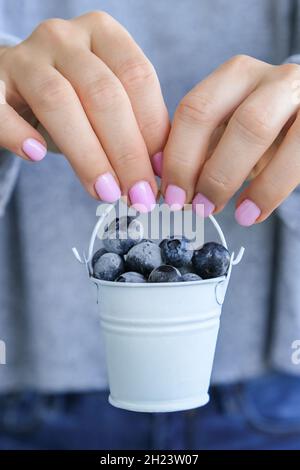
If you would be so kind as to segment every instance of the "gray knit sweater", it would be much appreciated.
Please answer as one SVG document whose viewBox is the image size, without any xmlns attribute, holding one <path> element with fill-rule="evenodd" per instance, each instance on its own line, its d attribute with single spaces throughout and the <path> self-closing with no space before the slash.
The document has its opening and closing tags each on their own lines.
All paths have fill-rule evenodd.
<svg viewBox="0 0 300 470">
<path fill-rule="evenodd" d="M 0 337 L 7 344 L 7 365 L 0 365 L 0 389 L 4 391 L 27 387 L 47 391 L 87 390 L 105 388 L 107 383 L 102 336 L 96 302 L 96 294 L 81 266 L 75 260 L 71 251 L 71 246 L 85 247 L 95 220 L 97 203 L 87 195 L 61 155 L 49 154 L 43 162 L 34 165 L 26 163 L 3 150 L 0 159 Z M 41 20 L 50 17 L 69 18 L 88 10 L 104 9 L 126 26 L 156 67 L 171 116 L 179 101 L 190 88 L 221 63 L 235 54 L 247 54 L 272 63 L 280 63 L 300 51 L 299 2 L 291 0 L 167 0 L 157 1 L 135 0 L 53 0 L 49 1 L 31 0 L 0 0 L 0 29 L 3 33 L 1 42 L 11 41 L 7 33 L 24 39 Z M 300 375 L 300 367 L 291 362 L 291 343 L 300 337 L 300 190 L 296 190 L 280 208 L 266 222 L 246 229 L 238 226 L 233 219 L 233 201 L 218 218 L 233 250 L 245 245 L 246 253 L 242 263 L 234 269 L 223 312 L 213 375 L 213 382 L 239 381 L 256 375 L 274 367 Z M 207 238 L 211 239 L 215 233 L 207 226 Z"/>
</svg>

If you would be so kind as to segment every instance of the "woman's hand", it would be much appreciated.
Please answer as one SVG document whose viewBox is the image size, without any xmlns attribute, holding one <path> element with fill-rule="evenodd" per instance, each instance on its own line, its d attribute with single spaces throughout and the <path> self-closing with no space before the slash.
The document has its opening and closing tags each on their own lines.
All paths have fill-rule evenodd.
<svg viewBox="0 0 300 470">
<path fill-rule="evenodd" d="M 27 39 L 17 46 L 0 50 L 0 69 L 1 91 L 7 101 L 0 106 L 0 145 L 28 160 L 39 161 L 46 155 L 46 143 L 42 135 L 29 122 L 40 122 L 56 145 L 67 158 L 90 195 L 108 202 L 117 200 L 121 193 L 130 195 L 131 203 L 144 205 L 144 210 L 149 210 L 155 202 L 156 184 L 149 156 L 153 156 L 164 147 L 169 130 L 168 114 L 163 100 L 158 79 L 152 65 L 125 29 L 105 12 L 92 12 L 71 20 L 53 19 L 42 22 Z"/>
<path fill-rule="evenodd" d="M 204 215 L 221 211 L 229 200 L 251 174 L 252 179 L 249 185 L 238 197 L 235 215 L 237 220 L 241 225 L 248 226 L 266 219 L 300 182 L 300 117 L 297 113 L 299 106 L 300 66 L 293 64 L 274 66 L 247 56 L 237 56 L 225 63 L 199 84 L 184 97 L 177 109 L 168 141 L 164 153 L 162 185 L 162 191 L 168 203 L 178 209 L 182 207 L 183 203 L 193 201 L 194 208 L 197 212 L 197 204 L 204 204 Z M 203 207 L 198 205 L 199 213 Z"/>
</svg>

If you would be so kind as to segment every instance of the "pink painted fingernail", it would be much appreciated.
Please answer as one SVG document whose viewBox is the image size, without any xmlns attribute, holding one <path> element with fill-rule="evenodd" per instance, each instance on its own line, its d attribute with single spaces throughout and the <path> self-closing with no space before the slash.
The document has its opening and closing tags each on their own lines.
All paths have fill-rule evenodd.
<svg viewBox="0 0 300 470">
<path fill-rule="evenodd" d="M 235 211 L 235 218 L 238 223 L 243 226 L 247 227 L 252 225 L 257 219 L 260 216 L 261 212 L 260 208 L 252 201 L 249 199 L 245 199 L 237 208 Z"/>
<path fill-rule="evenodd" d="M 192 206 L 194 211 L 199 215 L 206 217 L 207 217 L 212 214 L 215 208 L 215 205 L 205 196 L 201 193 L 197 193 L 192 202 Z"/>
<path fill-rule="evenodd" d="M 132 205 L 137 211 L 145 213 L 153 210 L 155 206 L 156 201 L 152 189 L 150 185 L 147 181 L 139 181 L 133 185 L 129 191 L 130 200 Z"/>
<path fill-rule="evenodd" d="M 23 142 L 22 149 L 27 156 L 32 160 L 35 161 L 39 161 L 43 159 L 46 155 L 47 151 L 46 147 L 34 138 L 28 138 Z"/>
<path fill-rule="evenodd" d="M 96 181 L 95 185 L 95 189 L 98 195 L 101 200 L 107 202 L 112 203 L 118 200 L 121 196 L 121 191 L 115 179 L 111 173 L 107 172 L 99 176 Z"/>
<path fill-rule="evenodd" d="M 152 165 L 154 172 L 157 176 L 161 177 L 162 173 L 162 165 L 163 153 L 161 152 L 157 152 L 152 158 Z"/>
<path fill-rule="evenodd" d="M 169 184 L 166 189 L 165 196 L 165 202 L 169 205 L 171 210 L 174 211 L 181 210 L 184 205 L 186 197 L 186 192 L 181 188 L 175 185 Z"/>
</svg>

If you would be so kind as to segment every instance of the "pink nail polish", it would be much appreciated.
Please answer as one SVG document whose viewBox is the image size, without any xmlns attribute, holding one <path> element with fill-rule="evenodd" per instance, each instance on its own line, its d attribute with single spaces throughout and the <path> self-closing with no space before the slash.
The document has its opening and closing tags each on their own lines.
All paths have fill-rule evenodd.
<svg viewBox="0 0 300 470">
<path fill-rule="evenodd" d="M 139 181 L 133 185 L 129 191 L 130 200 L 133 207 L 138 211 L 144 213 L 151 211 L 154 209 L 156 202 L 152 189 L 150 185 L 147 181 Z"/>
<path fill-rule="evenodd" d="M 169 184 L 166 189 L 165 196 L 165 202 L 169 205 L 171 210 L 174 211 L 181 210 L 184 205 L 186 197 L 186 192 L 181 188 L 175 185 Z"/>
<path fill-rule="evenodd" d="M 152 165 L 154 172 L 157 176 L 161 177 L 162 173 L 162 165 L 163 153 L 161 152 L 157 152 L 152 158 Z"/>
<path fill-rule="evenodd" d="M 107 172 L 99 176 L 96 181 L 95 185 L 95 189 L 98 195 L 101 200 L 107 202 L 112 203 L 118 200 L 121 196 L 121 191 L 115 179 L 111 173 Z"/>
<path fill-rule="evenodd" d="M 40 143 L 40 142 L 33 138 L 28 138 L 23 142 L 22 149 L 27 156 L 32 160 L 35 161 L 39 161 L 43 159 L 46 155 L 47 151 L 46 147 Z"/>
<path fill-rule="evenodd" d="M 260 215 L 261 214 L 261 210 L 259 208 L 254 202 L 249 199 L 245 199 L 238 207 L 235 211 L 235 218 L 238 223 L 243 226 L 247 227 L 252 225 L 257 219 Z"/>
<path fill-rule="evenodd" d="M 197 193 L 192 202 L 192 206 L 194 211 L 199 215 L 206 217 L 207 217 L 212 214 L 215 208 L 215 205 L 205 196 L 201 193 Z"/>
</svg>

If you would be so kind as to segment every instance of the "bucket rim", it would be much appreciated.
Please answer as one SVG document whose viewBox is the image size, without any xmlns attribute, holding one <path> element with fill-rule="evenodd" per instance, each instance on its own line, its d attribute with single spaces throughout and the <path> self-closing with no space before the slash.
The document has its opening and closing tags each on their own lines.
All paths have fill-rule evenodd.
<svg viewBox="0 0 300 470">
<path fill-rule="evenodd" d="M 198 281 L 175 282 L 171 282 L 167 283 L 168 282 L 152 283 L 148 282 L 142 283 L 127 283 L 112 281 L 101 280 L 94 277 L 90 276 L 91 281 L 98 285 L 108 286 L 113 287 L 127 288 L 127 287 L 131 288 L 135 287 L 136 288 L 152 288 L 156 287 L 163 288 L 182 287 L 190 285 L 197 285 L 197 286 L 205 284 L 218 284 L 226 279 L 227 275 L 223 275 L 218 277 L 206 279 L 202 279 Z"/>
</svg>

